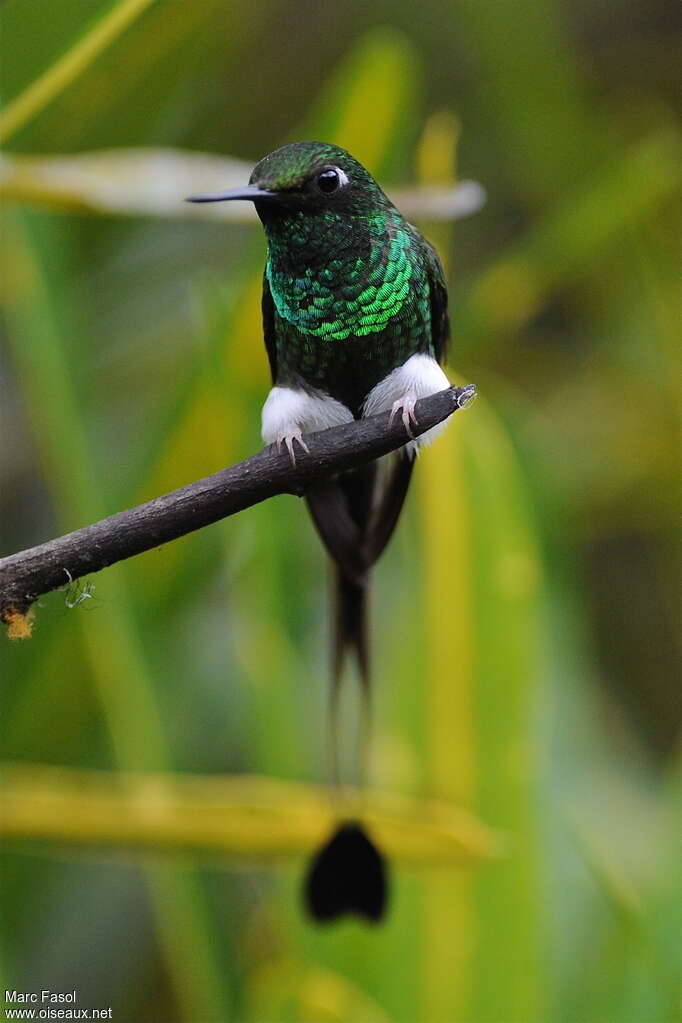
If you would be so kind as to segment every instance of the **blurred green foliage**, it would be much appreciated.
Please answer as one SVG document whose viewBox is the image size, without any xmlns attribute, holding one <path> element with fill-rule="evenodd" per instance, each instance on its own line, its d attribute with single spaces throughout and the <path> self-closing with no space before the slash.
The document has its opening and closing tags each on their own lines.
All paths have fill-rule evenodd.
<svg viewBox="0 0 682 1023">
<path fill-rule="evenodd" d="M 665 3 L 510 0 L 408 3 L 296 5 L 290 1 L 7 0 L 2 7 L 1 133 L 8 155 L 39 157 L 148 146 L 221 153 L 249 162 L 287 140 L 316 136 L 345 146 L 388 185 L 446 185 L 465 175 L 485 183 L 489 204 L 471 220 L 422 225 L 448 264 L 453 315 L 452 373 L 477 383 L 482 397 L 420 461 L 406 519 L 377 573 L 374 618 L 378 693 L 372 783 L 378 788 L 462 805 L 504 836 L 503 856 L 477 864 L 393 861 L 393 901 L 387 925 L 374 929 L 352 922 L 321 931 L 303 919 L 298 891 L 304 859 L 288 853 L 268 866 L 256 856 L 102 850 L 52 842 L 6 841 L 2 858 L 3 985 L 24 990 L 78 988 L 81 1007 L 111 1005 L 117 1020 L 239 1020 L 668 1022 L 679 1012 L 681 898 L 674 823 L 680 812 L 678 566 L 675 532 L 679 356 L 678 237 L 681 138 L 676 116 L 680 77 L 672 12 Z M 136 215 L 96 216 L 53 208 L 36 188 L 31 202 L 3 204 L 2 496 L 3 553 L 19 549 L 201 476 L 258 448 L 259 410 L 269 383 L 258 315 L 263 238 L 251 225 L 187 220 L 178 194 L 178 219 L 144 217 L 130 182 L 115 180 L 117 197 L 128 187 Z M 7 761 L 109 771 L 258 775 L 307 783 L 325 779 L 326 579 L 323 555 L 299 502 L 281 498 L 96 576 L 92 598 L 69 610 L 65 591 L 41 599 L 32 640 L 2 647 L 3 755 Z M 159 191 L 169 188 L 170 165 L 159 162 Z"/>
</svg>

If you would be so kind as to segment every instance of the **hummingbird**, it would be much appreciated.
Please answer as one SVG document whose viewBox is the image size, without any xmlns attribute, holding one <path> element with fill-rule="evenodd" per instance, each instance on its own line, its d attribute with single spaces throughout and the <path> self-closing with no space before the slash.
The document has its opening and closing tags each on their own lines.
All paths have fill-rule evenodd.
<svg viewBox="0 0 682 1023">
<path fill-rule="evenodd" d="M 367 615 L 370 571 L 394 533 L 408 490 L 418 450 L 444 428 L 444 423 L 414 438 L 415 403 L 451 385 L 442 368 L 449 336 L 446 281 L 436 250 L 400 213 L 370 173 L 345 150 L 334 145 L 313 141 L 288 144 L 270 153 L 255 166 L 247 186 L 219 194 L 191 197 L 190 202 L 252 201 L 268 240 L 262 297 L 263 330 L 273 385 L 262 409 L 262 441 L 285 446 L 294 464 L 309 434 L 386 411 L 392 421 L 399 415 L 406 430 L 406 445 L 396 454 L 316 483 L 305 495 L 310 515 L 333 564 L 335 580 L 335 616 L 332 667 L 332 721 L 335 717 L 339 686 L 349 652 L 356 660 L 369 721 L 370 667 Z M 387 891 L 385 859 L 359 822 L 343 822 L 315 857 L 306 882 L 306 902 L 314 918 L 327 921 L 348 912 L 376 921 L 383 916 Z"/>
</svg>

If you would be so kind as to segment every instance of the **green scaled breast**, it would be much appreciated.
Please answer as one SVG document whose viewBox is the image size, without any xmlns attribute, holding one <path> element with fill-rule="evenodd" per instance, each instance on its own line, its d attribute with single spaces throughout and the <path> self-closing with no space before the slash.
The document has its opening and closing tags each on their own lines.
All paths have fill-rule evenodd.
<svg viewBox="0 0 682 1023">
<path fill-rule="evenodd" d="M 272 246 L 266 267 L 266 273 L 275 306 L 280 316 L 304 334 L 332 341 L 378 333 L 384 330 L 391 319 L 398 315 L 412 293 L 413 279 L 418 273 L 418 258 L 408 226 L 398 214 L 394 219 L 382 211 L 366 223 L 365 244 L 358 245 L 358 239 L 351 236 L 348 222 L 331 214 L 326 215 L 318 246 L 310 236 L 309 225 L 301 219 L 287 240 L 287 257 L 298 248 L 305 248 L 307 258 L 304 265 L 288 258 L 282 260 L 276 246 Z"/>
</svg>

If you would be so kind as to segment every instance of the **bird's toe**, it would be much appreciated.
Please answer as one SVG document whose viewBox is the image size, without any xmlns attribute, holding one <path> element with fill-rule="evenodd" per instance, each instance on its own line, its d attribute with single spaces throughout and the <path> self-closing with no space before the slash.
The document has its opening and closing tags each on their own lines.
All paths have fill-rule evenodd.
<svg viewBox="0 0 682 1023">
<path fill-rule="evenodd" d="M 293 442 L 297 442 L 306 453 L 309 453 L 309 449 L 303 438 L 302 433 L 300 428 L 294 428 L 281 432 L 277 437 L 277 447 L 281 452 L 282 444 L 286 446 L 292 466 L 296 466 L 296 454 Z"/>
<path fill-rule="evenodd" d="M 391 426 L 396 416 L 400 413 L 402 421 L 408 436 L 414 439 L 414 435 L 412 429 L 412 425 L 417 423 L 417 418 L 414 411 L 416 403 L 416 398 L 412 395 L 405 395 L 393 402 L 389 418 L 389 424 Z"/>
</svg>

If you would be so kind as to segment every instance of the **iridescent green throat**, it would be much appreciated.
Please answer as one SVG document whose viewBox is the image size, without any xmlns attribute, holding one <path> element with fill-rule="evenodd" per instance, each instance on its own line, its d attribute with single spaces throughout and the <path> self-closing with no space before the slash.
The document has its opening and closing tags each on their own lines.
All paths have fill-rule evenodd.
<svg viewBox="0 0 682 1023">
<path fill-rule="evenodd" d="M 269 247 L 266 274 L 278 314 L 303 333 L 329 340 L 342 340 L 352 336 L 358 337 L 383 331 L 391 319 L 399 314 L 410 293 L 412 276 L 418 273 L 417 255 L 409 228 L 396 209 L 384 208 L 371 215 L 351 218 L 327 211 L 319 216 L 291 213 L 277 224 L 267 227 Z"/>
</svg>

